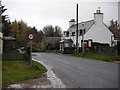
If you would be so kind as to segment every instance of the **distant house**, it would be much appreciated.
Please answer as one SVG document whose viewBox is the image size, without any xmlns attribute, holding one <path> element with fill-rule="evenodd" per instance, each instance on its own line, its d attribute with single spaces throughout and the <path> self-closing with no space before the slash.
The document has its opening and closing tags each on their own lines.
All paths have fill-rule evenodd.
<svg viewBox="0 0 120 90">
<path fill-rule="evenodd" d="M 91 40 L 90 41 L 92 40 L 94 42 L 105 43 L 109 43 L 107 44 L 111 45 L 111 36 L 113 35 L 112 33 L 103 22 L 103 13 L 101 13 L 101 10 L 97 10 L 95 14 L 94 12 L 94 20 L 90 20 L 85 22 L 82 22 L 78 24 L 78 46 L 81 47 L 83 45 L 82 40 L 82 36 L 84 36 L 84 40 L 86 41 L 89 40 L 87 41 Z M 61 42 L 59 43 L 63 44 L 62 43 L 67 43 L 63 41 L 66 39 L 71 39 L 73 41 L 73 45 L 71 46 L 75 46 L 76 44 L 76 26 L 74 18 L 73 20 L 72 18 L 69 22 L 69 26 L 68 30 L 63 32 L 63 36 L 61 38 Z M 64 48 L 65 47 L 67 46 L 64 44 Z M 62 48 L 63 50 L 63 47 Z"/>
<path fill-rule="evenodd" d="M 9 52 L 14 51 L 15 48 L 16 50 L 17 46 L 16 38 L 9 36 L 3 36 L 3 44 L 4 42 L 3 51 L 5 52 Z M 8 49 L 8 47 L 9 47 L 9 48 Z"/>
</svg>

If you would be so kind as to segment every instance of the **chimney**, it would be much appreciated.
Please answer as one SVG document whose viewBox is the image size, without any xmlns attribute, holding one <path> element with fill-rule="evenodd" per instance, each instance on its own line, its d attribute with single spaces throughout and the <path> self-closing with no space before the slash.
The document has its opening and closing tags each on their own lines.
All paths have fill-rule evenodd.
<svg viewBox="0 0 120 90">
<path fill-rule="evenodd" d="M 75 19 L 70 19 L 69 23 L 69 27 L 70 27 L 75 24 Z"/>
<path fill-rule="evenodd" d="M 96 10 L 96 13 L 94 13 L 94 18 L 95 24 L 102 24 L 103 22 L 103 13 L 101 13 L 101 10 Z"/>
</svg>

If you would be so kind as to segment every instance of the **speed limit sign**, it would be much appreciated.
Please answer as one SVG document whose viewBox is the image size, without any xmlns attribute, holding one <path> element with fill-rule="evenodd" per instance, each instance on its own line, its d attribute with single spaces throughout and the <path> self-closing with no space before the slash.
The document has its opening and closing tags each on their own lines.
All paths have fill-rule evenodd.
<svg viewBox="0 0 120 90">
<path fill-rule="evenodd" d="M 34 37 L 34 35 L 33 34 L 29 34 L 28 37 L 31 41 Z"/>
</svg>

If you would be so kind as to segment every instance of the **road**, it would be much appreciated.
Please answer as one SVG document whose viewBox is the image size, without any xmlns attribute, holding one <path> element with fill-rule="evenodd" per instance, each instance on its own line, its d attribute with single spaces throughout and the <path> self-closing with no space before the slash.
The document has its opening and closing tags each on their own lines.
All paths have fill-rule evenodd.
<svg viewBox="0 0 120 90">
<path fill-rule="evenodd" d="M 71 88 L 117 88 L 118 86 L 118 64 L 114 63 L 105 62 L 101 61 L 88 59 L 75 57 L 64 55 L 49 53 L 33 53 L 37 56 L 33 56 L 34 59 L 39 60 L 43 62 L 47 65 L 51 67 L 53 71 L 60 80 L 61 78 L 62 83 L 67 87 Z"/>
</svg>

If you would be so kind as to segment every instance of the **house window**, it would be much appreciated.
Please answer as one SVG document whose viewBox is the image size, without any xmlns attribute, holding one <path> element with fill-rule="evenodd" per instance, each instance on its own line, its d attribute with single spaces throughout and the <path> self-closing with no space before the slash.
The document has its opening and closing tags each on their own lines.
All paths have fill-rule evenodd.
<svg viewBox="0 0 120 90">
<path fill-rule="evenodd" d="M 66 36 L 66 31 L 64 31 L 64 36 Z"/>
<path fill-rule="evenodd" d="M 72 36 L 75 36 L 75 32 L 72 32 Z"/>
<path fill-rule="evenodd" d="M 82 36 L 83 33 L 85 34 L 85 29 L 84 30 L 80 29 L 79 32 L 79 36 Z M 84 32 L 83 32 L 83 31 L 84 31 Z"/>
<path fill-rule="evenodd" d="M 82 34 L 82 29 L 80 29 L 79 32 L 79 36 L 83 35 Z"/>
<path fill-rule="evenodd" d="M 66 37 L 69 37 L 69 32 L 67 30 L 66 35 Z"/>
<path fill-rule="evenodd" d="M 84 35 L 86 31 L 85 30 L 84 28 Z"/>
</svg>

